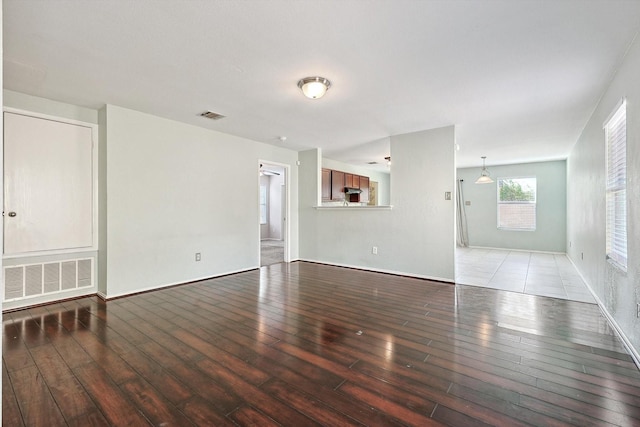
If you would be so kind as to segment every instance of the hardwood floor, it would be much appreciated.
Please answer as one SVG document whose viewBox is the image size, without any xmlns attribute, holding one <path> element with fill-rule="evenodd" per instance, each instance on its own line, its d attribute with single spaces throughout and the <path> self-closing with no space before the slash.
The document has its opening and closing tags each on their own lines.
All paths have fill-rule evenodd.
<svg viewBox="0 0 640 427">
<path fill-rule="evenodd" d="M 595 305 L 484 288 L 447 284 L 315 264 L 301 262 L 274 265 L 258 270 L 105 302 L 93 297 L 4 314 L 3 342 L 3 426 L 161 425 L 166 426 L 205 425 L 312 426 L 374 425 L 385 426 L 427 425 L 478 426 L 640 425 L 640 374 Z"/>
</svg>

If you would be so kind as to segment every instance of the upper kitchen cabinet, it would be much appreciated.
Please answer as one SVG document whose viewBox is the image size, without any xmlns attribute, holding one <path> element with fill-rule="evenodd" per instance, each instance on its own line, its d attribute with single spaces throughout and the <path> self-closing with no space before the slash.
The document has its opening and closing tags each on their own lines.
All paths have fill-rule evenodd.
<svg viewBox="0 0 640 427">
<path fill-rule="evenodd" d="M 369 185 L 370 181 L 369 177 L 361 176 L 359 178 L 359 188 L 363 191 L 361 192 L 359 201 L 362 203 L 369 203 Z"/>
<path fill-rule="evenodd" d="M 331 170 L 331 196 L 330 200 L 335 201 L 344 201 L 345 199 L 344 186 L 345 188 L 345 173 L 340 171 Z"/>
<path fill-rule="evenodd" d="M 369 177 L 362 176 L 331 169 L 322 168 L 322 202 L 344 202 L 346 200 L 351 203 L 368 203 L 369 199 Z"/>
<path fill-rule="evenodd" d="M 323 202 L 331 200 L 331 170 L 323 168 L 322 171 L 322 180 L 321 193 Z"/>
</svg>

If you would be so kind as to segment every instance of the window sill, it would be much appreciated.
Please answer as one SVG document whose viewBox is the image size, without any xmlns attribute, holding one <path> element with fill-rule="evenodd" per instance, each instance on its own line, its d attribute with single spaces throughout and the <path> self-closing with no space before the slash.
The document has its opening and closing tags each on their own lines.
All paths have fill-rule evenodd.
<svg viewBox="0 0 640 427">
<path fill-rule="evenodd" d="M 518 231 L 529 232 L 533 232 L 537 230 L 534 228 L 530 229 L 518 228 L 511 228 L 501 227 L 497 227 L 498 230 L 507 231 Z"/>
<path fill-rule="evenodd" d="M 606 258 L 607 261 L 613 268 L 626 275 L 627 271 L 627 267 L 622 265 L 622 264 L 607 255 Z"/>
</svg>

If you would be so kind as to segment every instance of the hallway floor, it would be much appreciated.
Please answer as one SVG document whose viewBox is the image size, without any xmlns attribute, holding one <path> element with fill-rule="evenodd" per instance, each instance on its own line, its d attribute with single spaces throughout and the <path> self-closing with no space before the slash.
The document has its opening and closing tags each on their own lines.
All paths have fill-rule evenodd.
<svg viewBox="0 0 640 427">
<path fill-rule="evenodd" d="M 475 248 L 458 248 L 456 250 L 456 283 L 503 290 L 532 295 L 552 297 L 581 302 L 596 303 L 586 285 L 566 255 L 493 249 Z"/>
<path fill-rule="evenodd" d="M 261 240 L 261 246 L 260 265 L 265 266 L 274 264 L 284 262 L 284 240 Z"/>
</svg>

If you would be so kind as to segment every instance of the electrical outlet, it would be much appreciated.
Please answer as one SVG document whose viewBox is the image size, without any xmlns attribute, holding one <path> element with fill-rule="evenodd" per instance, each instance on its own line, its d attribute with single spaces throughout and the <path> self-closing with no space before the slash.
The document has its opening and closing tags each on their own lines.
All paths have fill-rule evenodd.
<svg viewBox="0 0 640 427">
<path fill-rule="evenodd" d="M 640 303 L 638 303 L 637 306 L 637 318 L 640 318 Z"/>
<path fill-rule="evenodd" d="M 372 249 L 372 254 L 376 255 L 378 254 L 378 250 L 377 246 L 373 246 Z"/>
<path fill-rule="evenodd" d="M 445 200 L 451 200 L 451 196 L 452 196 L 451 192 L 445 192 Z"/>
<path fill-rule="evenodd" d="M 195 253 L 195 261 L 197 262 L 201 261 L 201 253 Z"/>
</svg>

